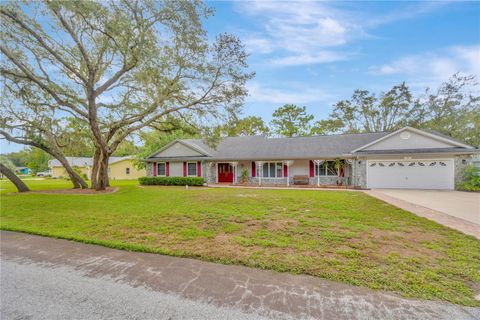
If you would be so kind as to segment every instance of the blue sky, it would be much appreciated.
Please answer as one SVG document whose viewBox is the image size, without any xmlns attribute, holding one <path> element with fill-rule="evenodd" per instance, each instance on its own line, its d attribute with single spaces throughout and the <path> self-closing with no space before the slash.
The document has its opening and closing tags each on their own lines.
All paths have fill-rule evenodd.
<svg viewBox="0 0 480 320">
<path fill-rule="evenodd" d="M 291 2 L 209 1 L 209 5 L 215 8 L 216 14 L 205 22 L 210 38 L 222 32 L 232 33 L 242 40 L 250 54 L 249 60 L 251 70 L 256 72 L 256 77 L 247 84 L 250 94 L 246 101 L 244 115 L 261 115 L 268 123 L 274 110 L 287 102 L 304 106 L 319 119 L 327 117 L 334 102 L 348 98 L 356 88 L 360 88 L 378 92 L 386 90 L 405 80 L 414 92 L 419 92 L 428 86 L 435 87 L 455 72 L 480 75 L 480 2 L 406 2 L 381 1 L 369 2 Z M 1 141 L 1 153 L 19 150 L 21 146 L 9 144 Z"/>
<path fill-rule="evenodd" d="M 474 2 L 337 2 L 251 2 L 247 1 L 227 2 L 211 1 L 210 5 L 216 9 L 216 14 L 206 24 L 211 35 L 224 31 L 232 33 L 241 38 L 250 53 L 250 66 L 256 73 L 256 77 L 248 83 L 250 95 L 245 106 L 245 114 L 263 116 L 268 122 L 274 109 L 286 103 L 291 103 L 307 106 L 308 111 L 319 119 L 328 116 L 334 102 L 349 97 L 356 88 L 368 89 L 377 92 L 388 89 L 395 84 L 406 81 L 414 92 L 418 92 L 427 86 L 434 87 L 457 71 L 470 74 L 480 74 L 480 2 Z"/>
</svg>

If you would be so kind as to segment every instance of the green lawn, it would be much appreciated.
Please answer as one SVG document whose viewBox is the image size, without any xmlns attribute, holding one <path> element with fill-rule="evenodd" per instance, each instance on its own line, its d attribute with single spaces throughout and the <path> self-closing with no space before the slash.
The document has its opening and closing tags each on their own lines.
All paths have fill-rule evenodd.
<svg viewBox="0 0 480 320">
<path fill-rule="evenodd" d="M 200 259 L 225 263 L 233 263 L 285 272 L 302 273 L 371 288 L 390 290 L 408 297 L 443 300 L 465 305 L 480 306 L 473 296 L 480 292 L 480 241 L 473 238 L 397 208 L 359 192 L 278 190 L 183 188 L 177 187 L 139 187 L 135 181 L 114 181 L 113 185 L 121 186 L 118 192 L 99 195 L 15 194 L 11 184 L 1 180 L 1 228 L 82 241 L 131 250 L 151 252 L 180 256 L 196 257 Z M 33 190 L 70 187 L 67 181 L 26 181 Z"/>
</svg>

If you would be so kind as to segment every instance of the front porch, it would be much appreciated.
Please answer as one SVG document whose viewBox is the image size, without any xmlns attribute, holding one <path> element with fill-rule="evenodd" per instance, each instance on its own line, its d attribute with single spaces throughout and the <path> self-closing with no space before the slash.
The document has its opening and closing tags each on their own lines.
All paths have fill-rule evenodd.
<svg viewBox="0 0 480 320">
<path fill-rule="evenodd" d="M 336 191 L 334 190 L 358 191 L 362 188 L 351 185 L 319 185 L 321 186 L 313 185 L 290 185 L 282 184 L 278 185 L 274 184 L 264 184 L 260 185 L 256 184 L 248 184 L 238 183 L 234 184 L 226 183 L 219 183 L 217 184 L 208 184 L 208 187 L 213 188 L 234 188 L 257 189 L 265 189 L 282 190 L 280 189 L 289 190 L 329 190 Z"/>
<path fill-rule="evenodd" d="M 205 177 L 209 185 L 215 185 L 222 184 L 253 187 L 288 187 L 311 188 L 317 187 L 326 188 L 338 188 L 342 189 L 353 188 L 353 170 L 352 166 L 353 160 L 347 159 L 328 159 L 322 160 L 318 159 L 312 160 L 303 159 L 297 160 L 233 161 L 214 161 L 206 163 Z"/>
</svg>

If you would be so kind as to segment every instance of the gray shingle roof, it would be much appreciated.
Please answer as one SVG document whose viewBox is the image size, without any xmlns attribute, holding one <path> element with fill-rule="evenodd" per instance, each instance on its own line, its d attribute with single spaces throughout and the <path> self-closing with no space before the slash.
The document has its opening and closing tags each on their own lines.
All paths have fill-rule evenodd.
<svg viewBox="0 0 480 320">
<path fill-rule="evenodd" d="M 357 155 L 378 154 L 398 154 L 419 153 L 456 153 L 460 154 L 463 153 L 472 154 L 479 153 L 480 150 L 476 149 L 469 149 L 457 147 L 450 148 L 436 148 L 414 149 L 400 149 L 378 150 L 361 150 L 353 153 Z"/>
<path fill-rule="evenodd" d="M 81 167 L 88 166 L 92 166 L 93 162 L 93 158 L 85 157 L 66 157 L 67 160 L 71 167 L 76 166 Z M 115 163 L 126 159 L 130 159 L 133 157 L 131 156 L 126 156 L 124 157 L 110 157 L 109 160 L 109 164 Z M 53 159 L 49 161 L 49 167 L 55 167 L 62 166 L 60 162 L 56 159 Z"/>
<path fill-rule="evenodd" d="M 181 140 L 188 145 L 192 145 L 201 150 L 205 150 L 210 155 L 205 158 L 217 160 L 271 160 L 302 159 L 331 158 L 339 157 L 345 154 L 349 153 L 353 150 L 380 138 L 388 134 L 388 132 L 383 132 L 379 133 L 349 134 L 304 137 L 282 138 L 267 138 L 262 136 L 232 137 L 224 138 L 215 148 L 209 147 L 202 139 L 191 139 Z M 152 159 L 160 159 L 158 158 L 149 158 Z"/>
</svg>

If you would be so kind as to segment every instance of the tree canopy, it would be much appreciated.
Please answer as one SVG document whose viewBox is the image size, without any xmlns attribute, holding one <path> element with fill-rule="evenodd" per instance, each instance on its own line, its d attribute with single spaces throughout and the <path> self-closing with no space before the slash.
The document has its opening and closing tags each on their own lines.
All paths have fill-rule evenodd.
<svg viewBox="0 0 480 320">
<path fill-rule="evenodd" d="M 35 93 L 35 104 L 55 111 L 56 120 L 65 116 L 73 117 L 84 123 L 89 129 L 95 149 L 92 173 L 92 186 L 103 190 L 108 184 L 108 159 L 128 136 L 146 127 L 159 125 L 172 118 L 187 119 L 201 127 L 239 110 L 246 95 L 245 82 L 254 75 L 247 71 L 247 55 L 241 42 L 234 36 L 227 34 L 219 34 L 214 42 L 210 43 L 202 22 L 212 14 L 212 10 L 200 1 L 152 1 L 113 0 L 109 1 L 62 1 L 28 2 L 22 5 L 12 2 L 1 5 L 2 25 L 2 56 L 1 73 L 7 83 L 18 92 L 27 89 Z"/>
<path fill-rule="evenodd" d="M 269 136 L 270 130 L 261 117 L 255 116 L 249 116 L 242 118 L 236 118 L 227 122 L 225 125 L 220 126 L 219 130 L 221 131 L 220 135 L 225 136 L 249 136 L 260 135 Z"/>
<path fill-rule="evenodd" d="M 458 139 L 474 146 L 480 146 L 480 99 L 478 82 L 474 76 L 455 74 L 444 82 L 435 90 L 428 88 L 422 93 L 414 97 L 405 83 L 398 84 L 390 90 L 377 96 L 366 90 L 356 90 L 350 99 L 337 102 L 334 106 L 329 118 L 318 121 L 313 126 L 312 133 L 318 134 L 393 131 L 405 126 L 411 126 L 422 129 L 431 129 Z"/>
<path fill-rule="evenodd" d="M 305 106 L 301 107 L 291 104 L 285 104 L 285 105 L 275 110 L 272 116 L 271 125 L 273 133 L 274 133 L 280 136 L 284 136 L 288 137 L 309 135 L 311 128 L 311 123 L 314 118 L 314 115 L 307 114 Z"/>
</svg>

